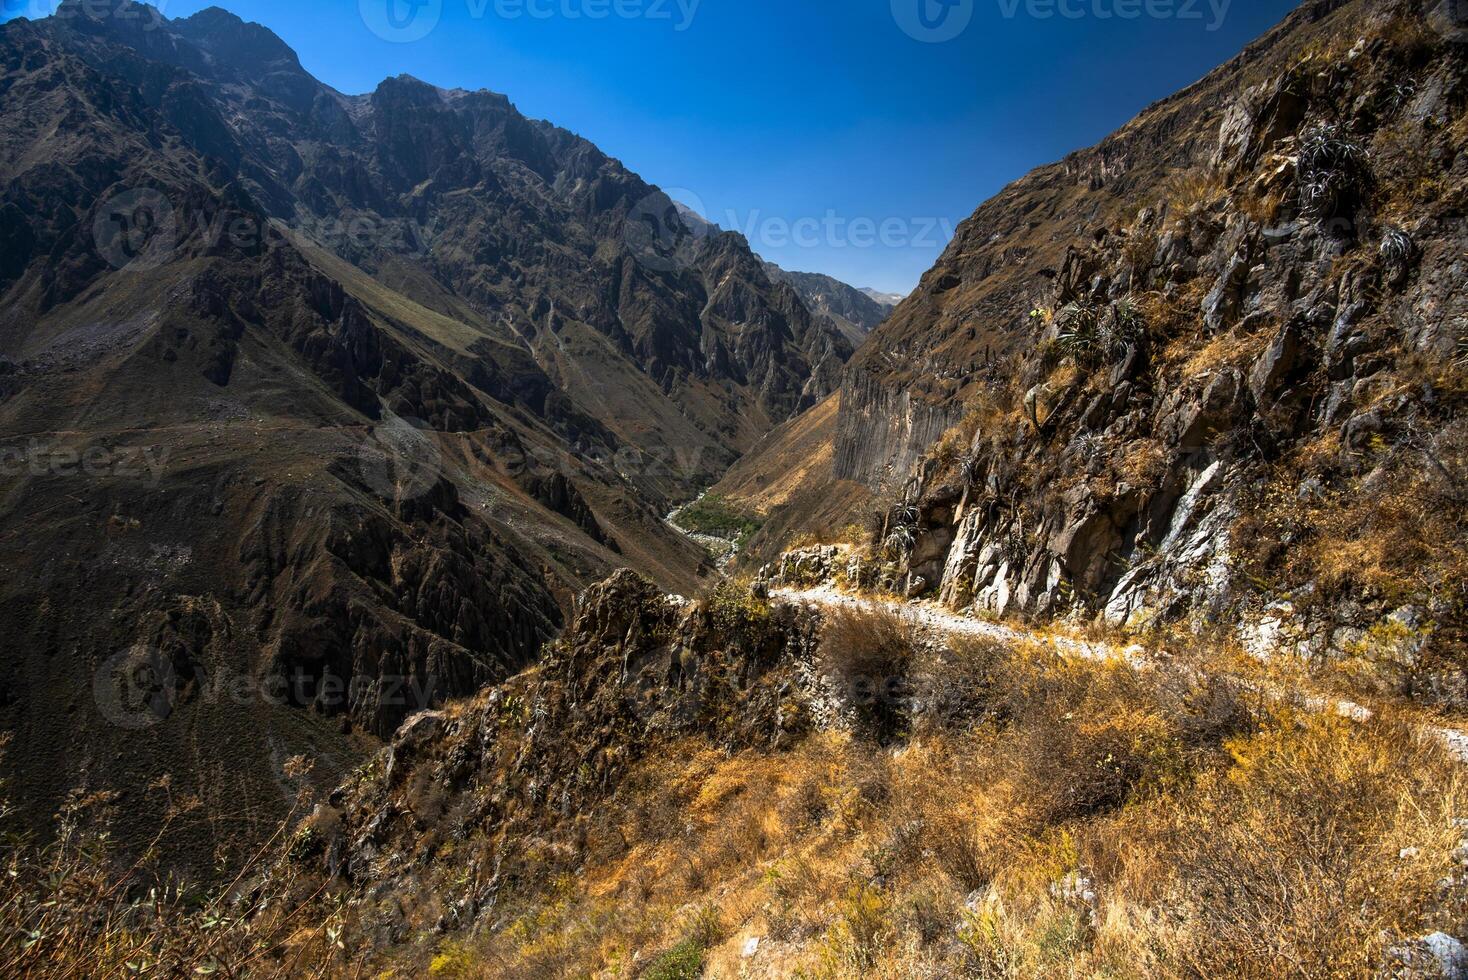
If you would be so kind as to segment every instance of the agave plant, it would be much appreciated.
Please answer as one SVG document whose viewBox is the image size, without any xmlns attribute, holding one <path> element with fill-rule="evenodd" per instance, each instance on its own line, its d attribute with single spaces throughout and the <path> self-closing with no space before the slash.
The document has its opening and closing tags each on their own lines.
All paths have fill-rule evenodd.
<svg viewBox="0 0 1468 980">
<path fill-rule="evenodd" d="M 1309 131 L 1301 140 L 1297 176 L 1301 207 L 1305 214 L 1318 220 L 1326 220 L 1338 215 L 1364 191 L 1369 174 L 1366 150 L 1337 126 L 1322 126 Z"/>
<path fill-rule="evenodd" d="M 1403 231 L 1399 229 L 1390 229 L 1385 232 L 1379 248 L 1379 254 L 1385 265 L 1390 269 L 1397 269 L 1404 268 L 1411 260 L 1415 253 L 1415 245 L 1409 236 Z"/>
<path fill-rule="evenodd" d="M 1074 443 L 1077 454 L 1087 462 L 1092 462 L 1100 458 L 1105 454 L 1106 448 L 1105 442 L 1099 434 L 1091 432 L 1086 432 L 1077 436 Z"/>
<path fill-rule="evenodd" d="M 917 528 L 915 524 L 901 523 L 893 526 L 889 531 L 885 544 L 888 551 L 900 557 L 904 558 L 911 554 L 917 543 Z"/>
<path fill-rule="evenodd" d="M 1083 362 L 1119 359 L 1145 332 L 1146 326 L 1144 317 L 1135 305 L 1122 300 L 1109 308 L 1083 303 L 1070 303 L 1058 313 L 1056 319 L 1061 331 L 1056 343 L 1063 353 Z"/>
<path fill-rule="evenodd" d="M 1063 353 L 1081 360 L 1101 350 L 1103 337 L 1103 316 L 1097 307 L 1087 303 L 1069 303 L 1055 315 L 1060 332 L 1056 344 Z"/>
</svg>

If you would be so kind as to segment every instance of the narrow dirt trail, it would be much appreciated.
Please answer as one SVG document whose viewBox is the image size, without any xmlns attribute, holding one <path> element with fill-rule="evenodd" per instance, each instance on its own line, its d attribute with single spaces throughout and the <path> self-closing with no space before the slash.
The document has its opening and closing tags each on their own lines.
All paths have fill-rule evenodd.
<svg viewBox="0 0 1468 980">
<path fill-rule="evenodd" d="M 829 609 L 840 608 L 891 612 L 909 620 L 920 629 L 944 636 L 969 636 L 1011 643 L 1030 642 L 1052 647 L 1060 656 L 1097 661 L 1120 659 L 1139 669 L 1181 669 L 1153 656 L 1141 645 L 1121 646 L 1039 634 L 1008 626 L 967 617 L 930 602 L 916 602 L 858 596 L 843 592 L 828 585 L 810 589 L 771 589 L 771 597 L 797 604 L 806 604 Z M 1365 723 L 1375 716 L 1371 709 L 1352 701 L 1270 687 L 1258 689 L 1269 697 L 1292 702 L 1312 711 L 1332 711 L 1344 718 Z M 1424 723 L 1420 728 L 1421 734 L 1441 741 L 1460 762 L 1468 765 L 1468 732 Z"/>
</svg>

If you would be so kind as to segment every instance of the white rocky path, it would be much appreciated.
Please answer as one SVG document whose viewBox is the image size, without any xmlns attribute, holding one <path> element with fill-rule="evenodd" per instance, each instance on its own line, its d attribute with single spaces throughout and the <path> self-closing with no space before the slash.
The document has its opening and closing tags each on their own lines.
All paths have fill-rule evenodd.
<svg viewBox="0 0 1468 980">
<path fill-rule="evenodd" d="M 854 595 L 827 585 L 807 589 L 773 588 L 770 592 L 771 598 L 824 608 L 840 608 L 889 611 L 910 620 L 918 628 L 938 635 L 979 637 L 1005 642 L 1032 642 L 1050 646 L 1061 656 L 1092 660 L 1121 659 L 1140 669 L 1159 669 L 1167 666 L 1140 645 L 1121 646 L 1039 634 L 962 615 L 932 602 L 907 601 Z M 1312 711 L 1334 711 L 1342 717 L 1361 722 L 1369 721 L 1374 713 L 1368 708 L 1355 702 L 1316 695 L 1301 695 L 1275 688 L 1263 691 L 1270 697 L 1292 701 Z M 1422 733 L 1443 742 L 1460 762 L 1468 765 L 1468 732 L 1439 726 L 1423 725 Z"/>
</svg>

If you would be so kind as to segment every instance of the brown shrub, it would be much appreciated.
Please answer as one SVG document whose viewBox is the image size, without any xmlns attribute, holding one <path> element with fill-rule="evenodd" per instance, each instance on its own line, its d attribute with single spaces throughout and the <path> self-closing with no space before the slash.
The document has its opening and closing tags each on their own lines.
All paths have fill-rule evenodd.
<svg viewBox="0 0 1468 980">
<path fill-rule="evenodd" d="M 908 725 L 914 652 L 914 625 L 905 618 L 881 608 L 864 609 L 844 608 L 834 611 L 825 623 L 816 659 L 816 668 L 856 732 L 884 743 L 904 733 Z"/>
<path fill-rule="evenodd" d="M 1201 976 L 1327 976 L 1368 975 L 1379 964 L 1384 937 L 1410 936 L 1422 928 L 1422 912 L 1435 904 L 1434 885 L 1455 839 L 1449 807 L 1461 798 L 1460 776 L 1441 748 L 1389 723 L 1364 726 L 1327 714 L 1300 717 L 1284 716 L 1257 735 L 1229 742 L 1233 766 L 1205 775 L 1189 805 L 1177 812 L 1159 855 L 1175 882 L 1173 897 L 1193 920 L 1180 959 Z"/>
<path fill-rule="evenodd" d="M 1014 680 L 1013 650 L 1009 644 L 994 640 L 971 637 L 955 637 L 945 646 L 920 652 L 914 672 L 915 691 L 923 709 L 920 721 L 922 730 L 935 732 L 960 731 L 974 724 L 1002 716 L 1006 711 Z"/>
</svg>

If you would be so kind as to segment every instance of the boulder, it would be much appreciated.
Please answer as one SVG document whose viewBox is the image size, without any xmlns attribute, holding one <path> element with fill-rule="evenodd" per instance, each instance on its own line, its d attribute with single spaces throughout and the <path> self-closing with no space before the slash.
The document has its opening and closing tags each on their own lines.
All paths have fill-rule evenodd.
<svg viewBox="0 0 1468 980">
<path fill-rule="evenodd" d="M 1465 980 L 1468 976 L 1468 951 L 1459 940 L 1439 930 L 1412 942 L 1397 944 L 1388 951 L 1386 964 L 1381 974 L 1388 977 L 1418 979 Z"/>
<path fill-rule="evenodd" d="M 1243 253 L 1235 253 L 1230 260 L 1203 302 L 1202 309 L 1206 325 L 1210 332 L 1219 333 L 1237 322 L 1242 313 L 1251 264 Z"/>
<path fill-rule="evenodd" d="M 1264 406 L 1271 404 L 1278 396 L 1280 389 L 1300 364 L 1304 346 L 1303 332 L 1296 320 L 1282 328 L 1270 346 L 1256 361 L 1250 373 L 1249 386 L 1257 405 Z"/>
</svg>

